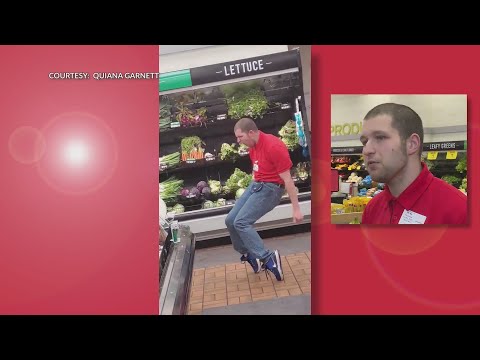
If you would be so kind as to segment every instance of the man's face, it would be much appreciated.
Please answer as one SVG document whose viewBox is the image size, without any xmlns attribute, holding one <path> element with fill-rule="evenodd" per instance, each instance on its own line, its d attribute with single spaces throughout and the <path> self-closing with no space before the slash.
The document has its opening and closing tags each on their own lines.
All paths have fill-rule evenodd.
<svg viewBox="0 0 480 360">
<path fill-rule="evenodd" d="M 392 127 L 392 119 L 390 115 L 380 115 L 363 121 L 363 127 L 360 139 L 363 145 L 363 152 L 366 168 L 373 181 L 384 183 L 388 183 L 405 168 L 408 158 L 406 150 L 406 142 L 401 140 L 398 130 Z"/>
<path fill-rule="evenodd" d="M 246 132 L 242 132 L 242 130 L 240 129 L 236 129 L 235 131 L 235 135 L 239 144 L 243 144 L 249 147 L 253 147 L 255 144 L 254 140 L 252 136 L 253 135 L 253 131 Z"/>
</svg>

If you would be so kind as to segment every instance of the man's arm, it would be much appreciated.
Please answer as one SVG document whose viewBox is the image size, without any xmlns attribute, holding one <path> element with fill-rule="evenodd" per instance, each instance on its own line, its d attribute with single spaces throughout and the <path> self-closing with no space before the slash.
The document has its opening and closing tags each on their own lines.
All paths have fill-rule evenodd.
<svg viewBox="0 0 480 360">
<path fill-rule="evenodd" d="M 285 184 L 285 189 L 286 189 L 293 207 L 293 222 L 297 223 L 303 220 L 303 215 L 301 212 L 300 207 L 298 201 L 298 197 L 295 185 L 291 177 L 290 170 L 288 170 L 279 174 Z"/>
</svg>

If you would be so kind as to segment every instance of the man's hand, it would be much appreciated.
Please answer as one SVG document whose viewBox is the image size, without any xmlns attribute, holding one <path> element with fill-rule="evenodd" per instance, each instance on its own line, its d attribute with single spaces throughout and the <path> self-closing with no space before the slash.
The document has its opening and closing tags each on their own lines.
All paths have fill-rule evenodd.
<svg viewBox="0 0 480 360">
<path fill-rule="evenodd" d="M 279 174 L 279 175 L 283 180 L 285 184 L 286 189 L 292 204 L 293 210 L 293 223 L 300 223 L 303 219 L 303 215 L 301 212 L 300 207 L 298 201 L 297 190 L 291 177 L 289 170 Z"/>
<path fill-rule="evenodd" d="M 293 212 L 293 221 L 294 223 L 298 223 L 302 221 L 304 217 L 300 209 L 295 209 Z"/>
</svg>

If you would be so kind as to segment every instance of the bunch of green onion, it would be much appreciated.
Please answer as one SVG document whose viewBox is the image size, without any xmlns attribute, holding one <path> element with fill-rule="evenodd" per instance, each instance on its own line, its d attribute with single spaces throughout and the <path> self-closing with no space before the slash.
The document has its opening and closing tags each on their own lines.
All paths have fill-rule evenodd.
<svg viewBox="0 0 480 360">
<path fill-rule="evenodd" d="M 163 182 L 159 183 L 159 192 L 161 199 L 165 201 L 165 202 L 173 200 L 175 200 L 183 185 L 184 181 L 182 180 L 177 179 L 173 176 Z"/>
</svg>

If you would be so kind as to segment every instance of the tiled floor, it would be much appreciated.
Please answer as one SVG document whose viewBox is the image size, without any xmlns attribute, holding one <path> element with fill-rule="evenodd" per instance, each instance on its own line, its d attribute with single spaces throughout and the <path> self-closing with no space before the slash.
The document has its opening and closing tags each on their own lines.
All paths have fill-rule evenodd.
<svg viewBox="0 0 480 360">
<path fill-rule="evenodd" d="M 265 273 L 254 274 L 249 264 L 233 263 L 195 269 L 193 275 L 192 283 L 189 301 L 189 314 L 201 314 L 203 310 L 211 308 L 252 302 L 302 294 L 310 294 L 311 284 L 311 251 L 307 251 L 281 256 L 284 272 L 284 281 L 279 282 L 272 276 L 266 277 Z"/>
<path fill-rule="evenodd" d="M 207 268 L 219 265 L 234 263 L 238 264 L 240 256 L 233 248 L 231 244 L 222 246 L 200 249 L 195 250 L 194 269 Z M 287 256 L 296 253 L 306 252 L 311 250 L 311 232 L 291 235 L 287 235 L 271 238 L 263 239 L 265 248 L 272 251 L 277 250 L 283 255 Z"/>
</svg>

